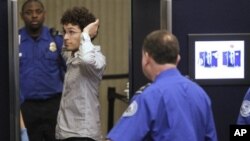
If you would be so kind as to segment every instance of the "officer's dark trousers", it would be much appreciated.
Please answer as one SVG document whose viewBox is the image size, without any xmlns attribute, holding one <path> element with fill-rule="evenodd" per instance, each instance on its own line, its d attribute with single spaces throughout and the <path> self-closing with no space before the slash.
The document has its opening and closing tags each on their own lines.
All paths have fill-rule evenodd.
<svg viewBox="0 0 250 141">
<path fill-rule="evenodd" d="M 25 100 L 25 102 L 21 105 L 21 109 L 25 125 L 26 126 L 29 138 L 29 141 L 57 141 L 55 138 L 55 128 L 57 121 L 57 115 L 59 108 L 61 94 L 58 94 L 58 95 L 52 98 L 45 100 Z"/>
<path fill-rule="evenodd" d="M 60 140 L 61 141 L 96 141 L 90 138 L 66 138 L 68 139 Z"/>
</svg>

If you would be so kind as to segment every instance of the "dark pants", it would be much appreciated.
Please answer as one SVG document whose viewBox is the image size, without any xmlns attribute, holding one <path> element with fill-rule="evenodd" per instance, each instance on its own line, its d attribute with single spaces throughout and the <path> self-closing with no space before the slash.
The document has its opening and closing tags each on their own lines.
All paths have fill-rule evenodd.
<svg viewBox="0 0 250 141">
<path fill-rule="evenodd" d="M 74 138 L 69 138 L 62 140 L 59 141 L 96 141 L 90 138 L 82 138 L 78 137 L 80 138 L 72 137 Z"/>
<path fill-rule="evenodd" d="M 60 101 L 61 95 L 57 94 L 59 95 L 46 100 L 27 100 L 21 105 L 21 109 L 25 125 L 27 129 L 29 138 L 29 141 L 57 141 L 55 138 L 55 128 L 57 121 L 57 115 L 59 108 Z"/>
</svg>

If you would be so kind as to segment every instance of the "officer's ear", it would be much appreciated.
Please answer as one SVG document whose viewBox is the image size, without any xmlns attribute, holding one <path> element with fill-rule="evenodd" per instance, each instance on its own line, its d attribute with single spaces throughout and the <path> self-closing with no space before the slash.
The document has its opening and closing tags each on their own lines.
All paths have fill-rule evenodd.
<svg viewBox="0 0 250 141">
<path fill-rule="evenodd" d="M 47 17 L 47 13 L 45 9 L 44 12 L 43 12 L 45 17 Z"/>
<path fill-rule="evenodd" d="M 23 12 L 21 12 L 19 13 L 22 20 L 24 20 L 23 16 Z"/>
<path fill-rule="evenodd" d="M 143 65 L 148 65 L 150 62 L 150 55 L 148 54 L 149 53 L 143 50 L 142 53 L 142 61 Z"/>
<path fill-rule="evenodd" d="M 181 59 L 181 56 L 178 54 L 176 62 L 176 67 L 178 65 Z"/>
</svg>

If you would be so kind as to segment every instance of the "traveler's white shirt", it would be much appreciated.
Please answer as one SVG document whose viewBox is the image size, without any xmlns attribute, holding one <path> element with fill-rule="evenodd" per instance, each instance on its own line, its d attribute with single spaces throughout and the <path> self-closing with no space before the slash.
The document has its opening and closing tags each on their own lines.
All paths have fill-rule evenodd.
<svg viewBox="0 0 250 141">
<path fill-rule="evenodd" d="M 71 53 L 64 53 L 63 55 L 66 60 L 67 67 L 67 71 L 65 75 L 64 86 L 63 92 L 61 100 L 60 107 L 58 114 L 56 130 L 56 139 L 65 139 L 71 137 L 87 137 L 91 138 L 95 140 L 101 140 L 101 128 L 100 121 L 98 91 L 99 87 L 104 71 L 106 64 L 105 56 L 102 54 L 99 46 L 94 46 L 88 34 L 82 32 L 82 39 L 80 47 L 78 51 L 72 57 Z"/>
</svg>

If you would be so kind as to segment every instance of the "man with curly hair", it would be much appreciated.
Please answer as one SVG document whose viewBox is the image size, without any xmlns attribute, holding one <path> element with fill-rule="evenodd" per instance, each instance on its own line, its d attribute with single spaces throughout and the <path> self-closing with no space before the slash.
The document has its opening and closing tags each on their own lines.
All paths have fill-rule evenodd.
<svg viewBox="0 0 250 141">
<path fill-rule="evenodd" d="M 60 107 L 58 114 L 56 130 L 56 138 L 62 141 L 97 141 L 101 140 L 101 130 L 100 119 L 99 104 L 98 93 L 99 85 L 103 75 L 106 64 L 105 56 L 102 54 L 99 46 L 94 46 L 91 41 L 96 37 L 99 25 L 99 20 L 91 13 L 84 7 L 73 7 L 72 9 L 68 9 L 63 15 L 61 19 L 61 24 L 63 25 L 64 41 L 63 56 L 66 62 L 67 66 L 67 70 L 65 77 L 63 92 L 61 100 Z"/>
</svg>

